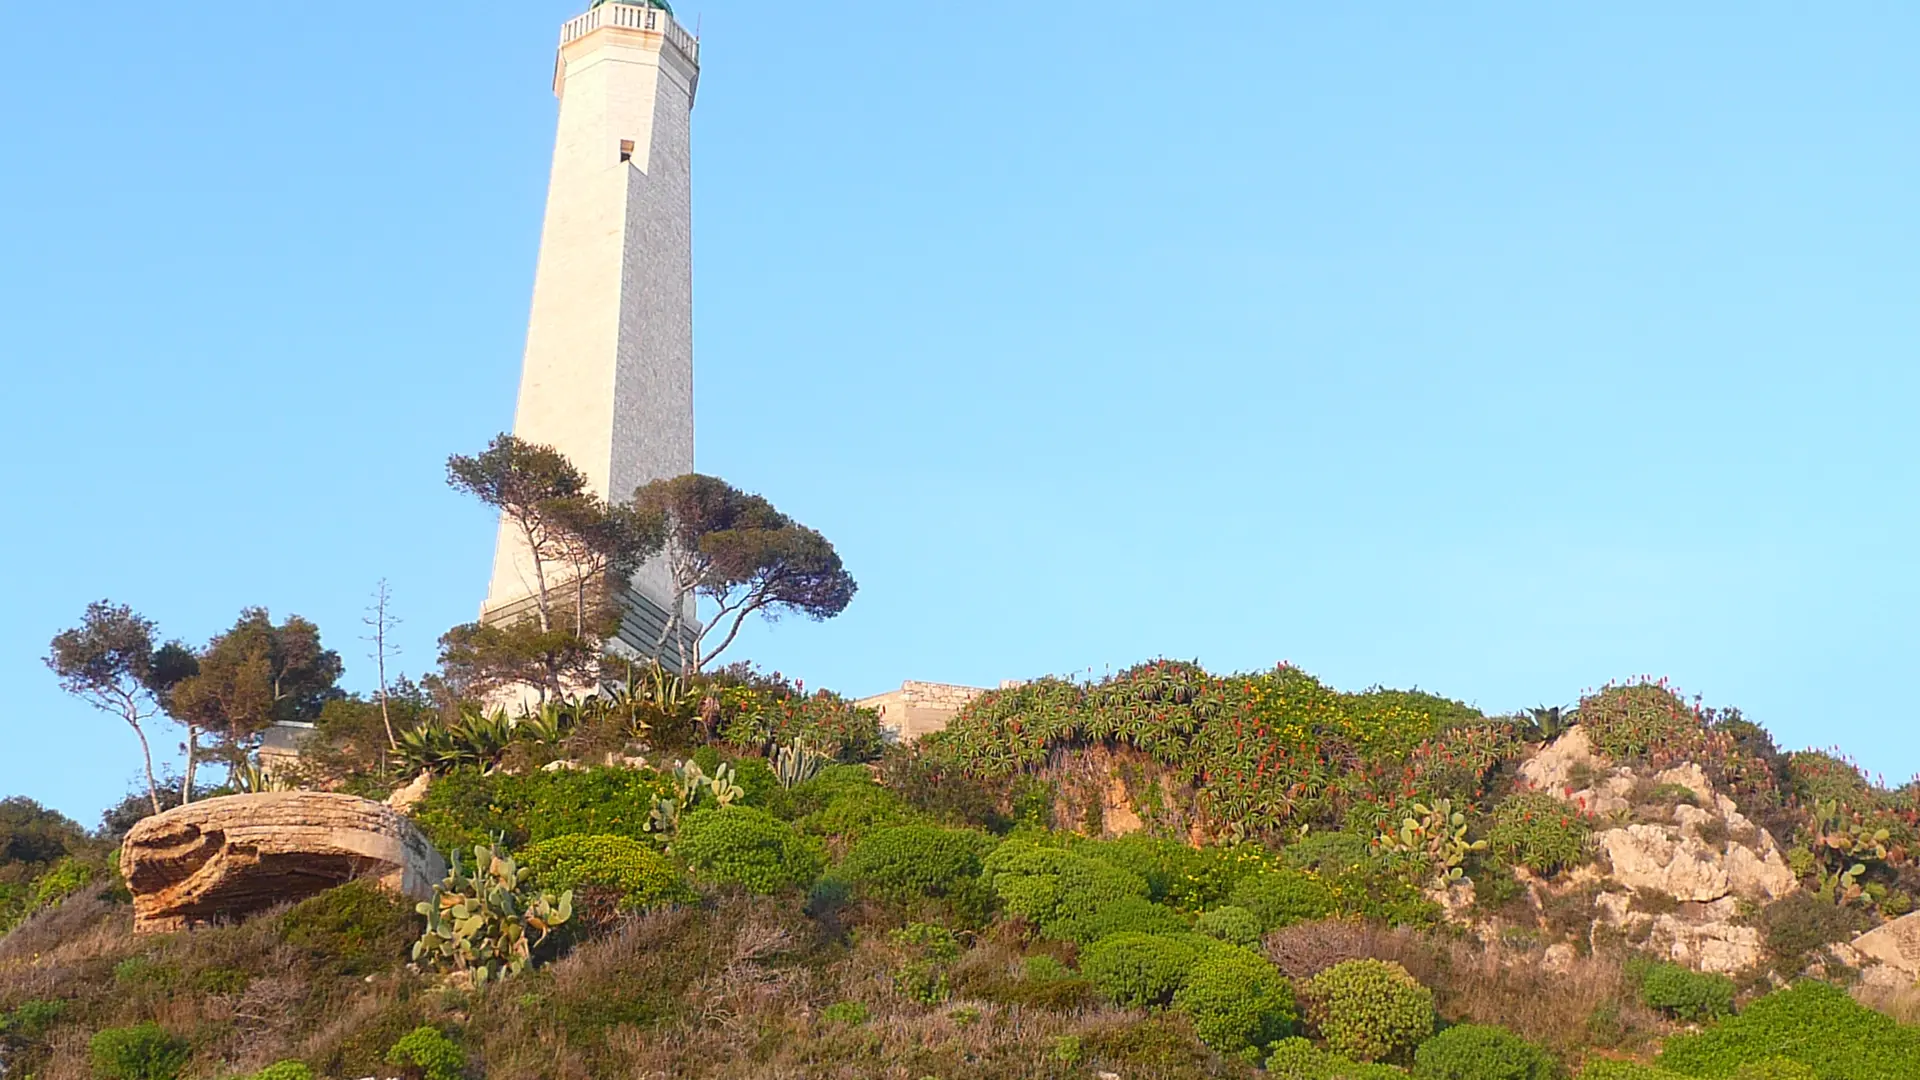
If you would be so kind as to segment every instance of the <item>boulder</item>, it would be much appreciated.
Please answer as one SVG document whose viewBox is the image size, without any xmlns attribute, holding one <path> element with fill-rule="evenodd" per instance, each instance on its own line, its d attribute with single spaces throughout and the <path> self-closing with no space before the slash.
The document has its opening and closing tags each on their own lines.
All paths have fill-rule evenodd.
<svg viewBox="0 0 1920 1080">
<path fill-rule="evenodd" d="M 1920 911 L 1892 921 L 1865 933 L 1854 939 L 1850 946 L 1867 962 L 1891 969 L 1884 974 L 1902 976 L 1908 985 L 1920 981 Z"/>
<path fill-rule="evenodd" d="M 128 834 L 122 846 L 120 868 L 132 893 L 135 932 L 161 932 L 248 914 L 306 897 L 351 880 L 366 878 L 407 897 L 427 900 L 448 871 L 443 857 L 409 820 L 383 804 L 343 794 L 301 791 L 230 796 L 200 801 L 142 820 Z"/>
</svg>

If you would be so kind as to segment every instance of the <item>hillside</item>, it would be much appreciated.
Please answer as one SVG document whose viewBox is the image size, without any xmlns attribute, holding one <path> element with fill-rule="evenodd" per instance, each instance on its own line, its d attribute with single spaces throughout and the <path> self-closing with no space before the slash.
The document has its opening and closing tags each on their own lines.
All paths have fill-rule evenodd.
<svg viewBox="0 0 1920 1080">
<path fill-rule="evenodd" d="M 1920 786 L 1884 789 L 1830 753 L 1781 751 L 1761 727 L 1650 682 L 1608 686 L 1568 709 L 1496 717 L 1421 691 L 1337 691 L 1294 667 L 1230 677 L 1163 660 L 1091 684 L 1047 679 L 984 695 L 937 736 L 888 747 L 873 715 L 835 696 L 737 670 L 684 681 L 661 674 L 513 719 L 411 699 L 385 717 L 370 701 L 330 701 L 296 767 L 236 774 L 246 788 L 327 790 L 387 803 L 454 863 L 451 876 L 421 908 L 366 881 L 283 893 L 170 932 L 136 934 L 121 858 L 146 858 L 158 823 L 143 791 L 92 832 L 19 799 L 0 809 L 0 1077 L 126 1080 L 241 1077 L 1125 1077 L 1269 1076 L 1289 1080 L 1677 1080 L 1912 1080 L 1920 1077 Z"/>
</svg>

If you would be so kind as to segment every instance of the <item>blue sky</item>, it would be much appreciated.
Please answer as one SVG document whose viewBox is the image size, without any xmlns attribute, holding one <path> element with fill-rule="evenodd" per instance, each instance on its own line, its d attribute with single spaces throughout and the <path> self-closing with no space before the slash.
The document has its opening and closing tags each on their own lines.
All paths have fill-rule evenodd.
<svg viewBox="0 0 1920 1080">
<path fill-rule="evenodd" d="M 1749 713 L 1790 745 L 1837 745 L 1894 781 L 1920 770 L 1920 731 L 1906 702 L 1916 646 L 1916 272 L 1920 15 L 1910 5 L 1638 4 L 1583 10 L 1463 3 L 1435 9 L 1226 2 L 1202 7 L 1082 0 L 1012 6 L 684 0 L 705 41 L 695 130 L 698 465 L 771 498 L 836 541 L 862 588 L 845 617 L 753 630 L 737 653 L 819 685 L 871 694 L 909 677 L 983 684 L 1042 673 L 1098 673 L 1161 654 L 1242 670 L 1290 659 L 1343 687 L 1416 685 L 1497 710 L 1572 699 L 1607 680 L 1649 673 Z M 13 569 L 0 608 L 0 794 L 30 794 L 91 823 L 137 771 L 131 733 L 61 696 L 37 657 L 92 598 L 114 597 L 197 643 L 254 603 L 314 618 L 366 688 L 361 615 L 377 579 L 393 584 L 408 672 L 430 666 L 438 633 L 475 615 L 489 569 L 491 520 L 443 486 L 443 461 L 510 425 L 553 128 L 552 41 L 575 3 L 11 4 L 0 19 L 0 343 L 15 464 L 0 474 L 0 560 Z"/>
</svg>

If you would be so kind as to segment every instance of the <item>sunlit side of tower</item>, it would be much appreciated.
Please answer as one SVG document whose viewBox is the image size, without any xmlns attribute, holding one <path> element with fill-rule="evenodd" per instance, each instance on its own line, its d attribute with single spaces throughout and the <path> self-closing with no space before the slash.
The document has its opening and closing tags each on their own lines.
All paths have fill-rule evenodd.
<svg viewBox="0 0 1920 1080">
<path fill-rule="evenodd" d="M 560 114 L 513 433 L 527 441 L 556 447 L 586 474 L 595 492 L 612 500 L 627 499 L 640 484 L 693 471 L 690 117 L 698 81 L 698 44 L 661 4 L 601 1 L 563 26 L 554 79 Z M 516 530 L 501 528 L 483 620 L 513 619 L 532 610 L 535 578 L 528 553 Z M 643 567 L 622 596 L 624 615 L 619 640 L 650 655 L 672 602 L 672 590 L 662 565 Z"/>
</svg>

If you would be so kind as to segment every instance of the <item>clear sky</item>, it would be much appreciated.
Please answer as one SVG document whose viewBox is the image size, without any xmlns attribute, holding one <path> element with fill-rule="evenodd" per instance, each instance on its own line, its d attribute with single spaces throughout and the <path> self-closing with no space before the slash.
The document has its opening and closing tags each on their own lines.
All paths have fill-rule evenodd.
<svg viewBox="0 0 1920 1080">
<path fill-rule="evenodd" d="M 1920 10 L 1905 4 L 1445 5 L 1060 1 L 1021 5 L 683 0 L 706 59 L 695 123 L 698 465 L 770 498 L 836 542 L 862 589 L 844 618 L 753 631 L 737 652 L 813 684 L 865 695 L 913 678 L 980 684 L 1043 673 L 1099 673 L 1160 654 L 1240 670 L 1291 659 L 1344 688 L 1417 685 L 1496 710 L 1567 701 L 1608 680 L 1650 673 L 1749 713 L 1791 746 L 1837 745 L 1896 782 L 1920 769 L 1913 678 L 1920 226 Z M 252 604 L 316 619 L 358 689 L 371 684 L 359 620 L 377 579 L 392 582 L 409 672 L 432 665 L 438 633 L 477 614 L 494 539 L 489 515 L 444 487 L 444 459 L 510 426 L 553 129 L 552 44 L 575 2 L 5 4 L 0 19 L 0 343 L 13 466 L 1 472 L 0 794 L 30 794 L 91 823 L 137 771 L 131 733 L 61 696 L 38 657 L 91 598 L 114 597 L 199 643 Z"/>
</svg>

